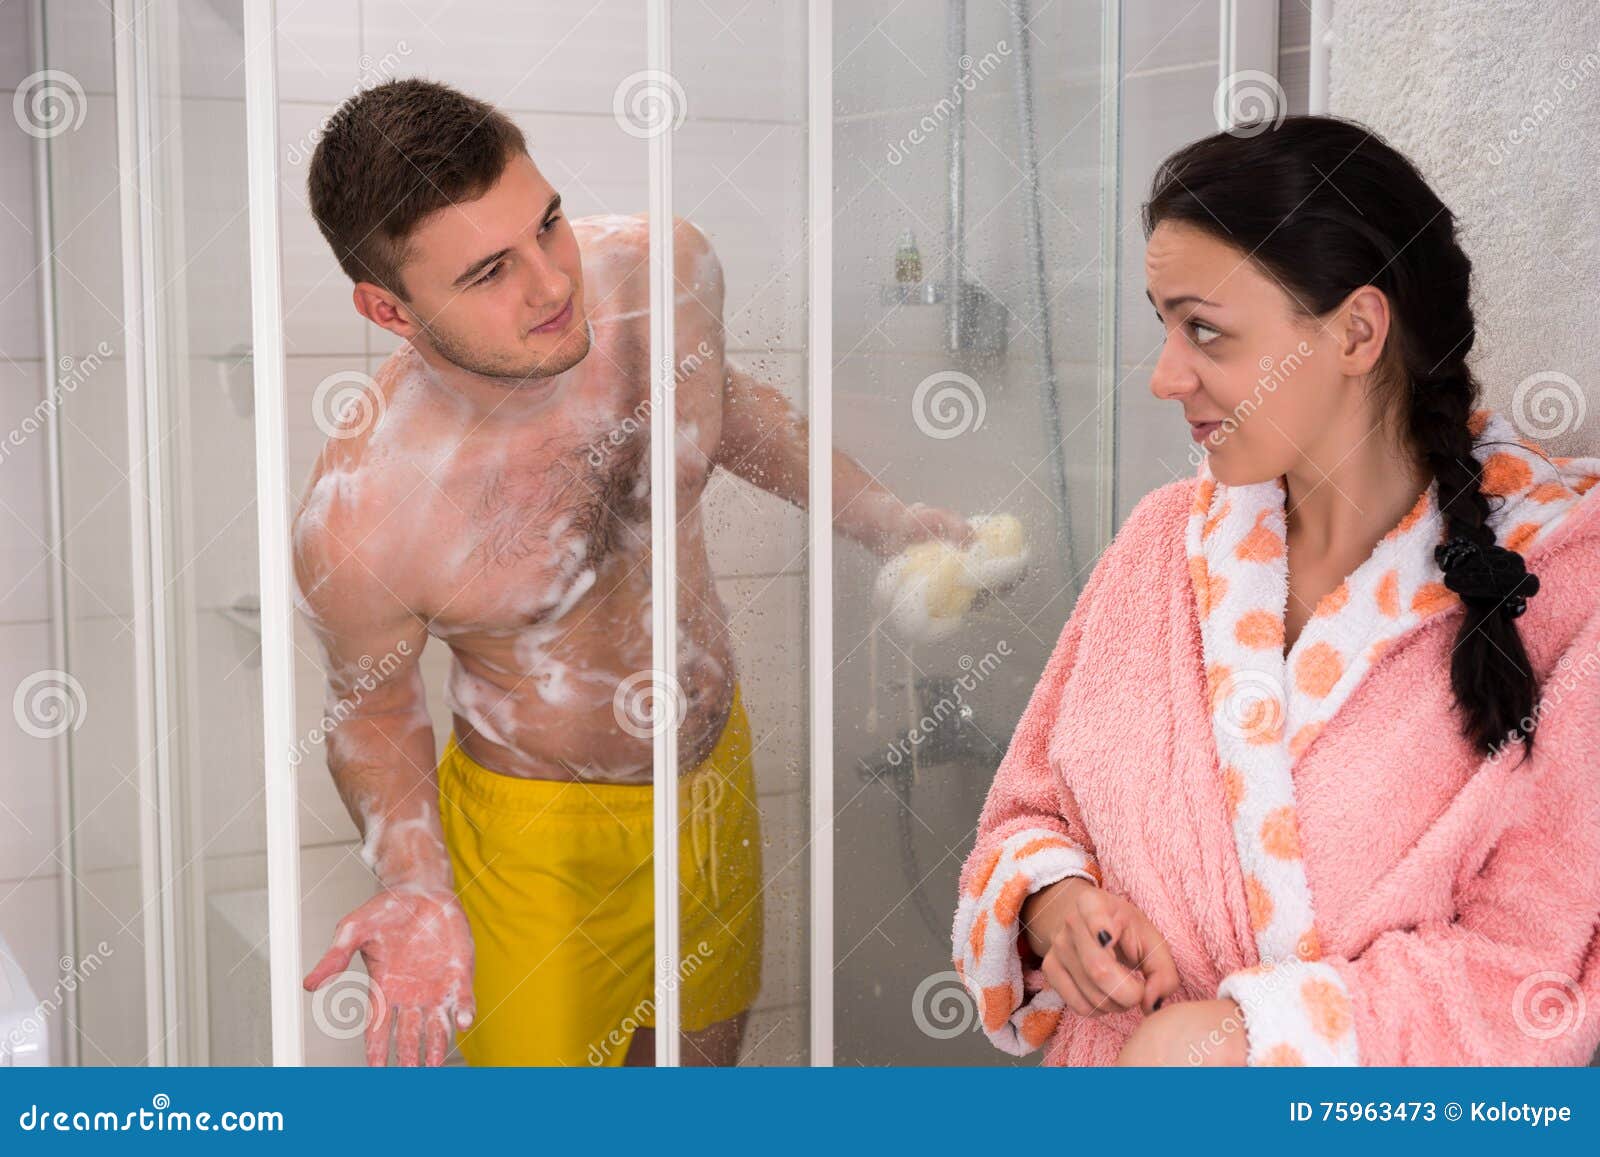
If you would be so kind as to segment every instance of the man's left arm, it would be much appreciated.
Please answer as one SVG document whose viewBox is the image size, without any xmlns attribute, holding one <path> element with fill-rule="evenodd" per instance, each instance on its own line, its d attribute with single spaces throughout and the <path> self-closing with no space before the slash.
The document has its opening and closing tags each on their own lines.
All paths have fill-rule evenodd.
<svg viewBox="0 0 1600 1157">
<path fill-rule="evenodd" d="M 718 465 L 803 509 L 807 506 L 809 469 L 808 424 L 778 388 L 760 381 L 725 359 L 722 435 L 715 460 Z M 890 557 L 914 542 L 939 536 L 960 544 L 972 531 L 964 517 L 950 510 L 903 501 L 846 453 L 836 448 L 832 454 L 834 527 L 881 557 Z"/>
<path fill-rule="evenodd" d="M 724 283 L 722 266 L 707 235 L 690 221 L 677 217 L 674 231 L 678 289 L 677 318 L 679 348 L 694 348 L 693 366 L 679 373 L 721 373 L 722 422 L 719 443 L 711 455 L 712 462 L 803 509 L 808 505 L 808 424 L 778 388 L 759 381 L 727 359 L 724 349 Z M 833 450 L 833 519 L 835 528 L 882 558 L 891 557 L 914 542 L 942 537 L 960 545 L 969 539 L 973 530 L 961 514 L 920 503 L 905 503 L 842 450 Z"/>
</svg>

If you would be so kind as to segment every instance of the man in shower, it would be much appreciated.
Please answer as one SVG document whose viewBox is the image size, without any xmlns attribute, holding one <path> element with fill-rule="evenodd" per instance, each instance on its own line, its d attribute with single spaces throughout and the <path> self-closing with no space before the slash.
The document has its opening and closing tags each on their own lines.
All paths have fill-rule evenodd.
<svg viewBox="0 0 1600 1157">
<path fill-rule="evenodd" d="M 676 221 L 677 676 L 651 671 L 648 224 L 640 215 L 569 219 L 515 126 L 495 109 L 438 83 L 404 79 L 358 93 L 335 114 L 314 153 L 308 180 L 312 212 L 353 287 L 357 311 L 407 342 L 324 423 L 330 433 L 293 524 L 299 607 L 325 650 L 330 720 L 327 761 L 381 890 L 338 923 L 333 944 L 304 981 L 314 990 L 362 953 L 369 979 L 368 1063 L 385 1064 L 392 1030 L 400 1064 L 442 1064 L 454 1029 L 470 1064 L 648 1064 L 655 1055 L 651 760 L 653 728 L 677 726 L 680 760 L 681 967 L 679 976 L 684 1064 L 733 1064 L 761 967 L 761 870 L 749 724 L 742 708 L 727 622 L 707 558 L 701 499 L 718 466 L 799 505 L 807 496 L 807 426 L 779 392 L 724 359 L 722 270 L 705 236 L 688 221 Z M 832 457 L 836 527 L 883 558 L 922 539 L 967 540 L 972 528 L 953 512 L 901 501 L 841 452 Z M 438 760 L 417 659 L 430 634 L 453 656 L 444 690 L 454 732 Z"/>
</svg>

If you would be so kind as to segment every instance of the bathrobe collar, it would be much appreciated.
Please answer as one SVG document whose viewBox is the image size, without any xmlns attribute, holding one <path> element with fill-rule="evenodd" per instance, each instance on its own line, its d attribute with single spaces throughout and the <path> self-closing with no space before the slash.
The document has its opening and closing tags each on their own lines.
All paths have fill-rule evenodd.
<svg viewBox="0 0 1600 1157">
<path fill-rule="evenodd" d="M 1291 769 L 1383 653 L 1409 632 L 1459 603 L 1432 556 L 1445 531 L 1437 507 L 1437 484 L 1431 482 L 1410 512 L 1378 543 L 1369 557 L 1316 607 L 1286 658 L 1282 652 L 1288 585 L 1284 486 L 1280 480 L 1230 487 L 1215 480 L 1207 460 L 1201 463 L 1195 501 L 1186 528 L 1186 547 L 1202 642 L 1213 729 L 1244 880 L 1250 922 L 1262 962 L 1319 959 L 1322 950 L 1300 851 Z M 1499 413 L 1479 411 L 1473 416 L 1474 456 L 1484 465 L 1483 488 L 1491 494 L 1489 522 L 1498 543 L 1525 554 L 1546 537 L 1595 482 L 1596 460 L 1547 459 Z"/>
</svg>

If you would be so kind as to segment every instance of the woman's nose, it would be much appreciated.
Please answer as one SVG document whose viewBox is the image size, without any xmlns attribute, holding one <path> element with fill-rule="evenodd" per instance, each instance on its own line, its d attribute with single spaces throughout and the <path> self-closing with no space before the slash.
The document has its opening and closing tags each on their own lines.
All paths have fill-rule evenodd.
<svg viewBox="0 0 1600 1157">
<path fill-rule="evenodd" d="M 1150 390 L 1154 396 L 1163 400 L 1182 400 L 1195 391 L 1199 385 L 1198 380 L 1191 367 L 1186 364 L 1180 351 L 1174 348 L 1175 343 L 1168 341 L 1163 347 L 1150 379 Z"/>
</svg>

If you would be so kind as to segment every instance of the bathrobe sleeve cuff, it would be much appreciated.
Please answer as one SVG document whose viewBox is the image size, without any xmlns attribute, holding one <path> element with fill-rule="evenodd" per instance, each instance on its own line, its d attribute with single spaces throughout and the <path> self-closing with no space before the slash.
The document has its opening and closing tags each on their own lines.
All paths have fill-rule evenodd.
<svg viewBox="0 0 1600 1157">
<path fill-rule="evenodd" d="M 1247 1066 L 1354 1066 L 1360 1064 L 1351 998 L 1341 973 L 1330 963 L 1290 958 L 1237 970 L 1224 977 L 1217 990 L 1217 999 L 1235 999 L 1243 1015 L 1247 1039 Z"/>
<path fill-rule="evenodd" d="M 995 1047 L 1018 1057 L 1037 1049 L 1049 1039 L 1060 1021 L 1064 1003 L 1036 968 L 1024 975 L 1020 915 L 1024 901 L 1034 892 L 1066 878 L 1078 877 L 1100 886 L 1100 869 L 1082 847 L 1052 828 L 1030 827 L 1014 831 L 990 851 L 959 897 L 953 936 L 953 958 L 956 971 L 976 1002 L 983 1029 Z"/>
</svg>

